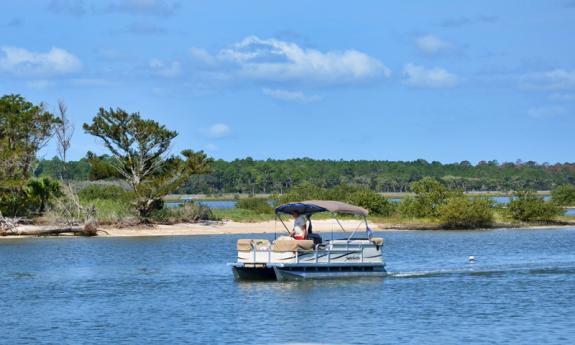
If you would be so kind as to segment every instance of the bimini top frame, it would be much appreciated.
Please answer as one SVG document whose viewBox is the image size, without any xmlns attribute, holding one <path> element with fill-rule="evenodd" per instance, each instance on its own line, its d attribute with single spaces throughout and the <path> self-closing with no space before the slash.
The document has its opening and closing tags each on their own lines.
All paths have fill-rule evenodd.
<svg viewBox="0 0 575 345">
<path fill-rule="evenodd" d="M 276 214 L 282 213 L 287 214 L 291 214 L 295 212 L 299 214 L 310 215 L 314 213 L 323 212 L 327 211 L 337 213 L 351 214 L 364 217 L 368 217 L 368 210 L 361 207 L 337 201 L 325 200 L 308 200 L 310 201 L 305 201 L 286 204 L 280 206 L 275 209 Z"/>
<path fill-rule="evenodd" d="M 289 230 L 279 215 L 284 214 L 291 214 L 296 213 L 307 216 L 308 220 L 314 213 L 329 212 L 355 215 L 363 218 L 365 223 L 366 231 L 370 239 L 372 232 L 369 228 L 367 220 L 368 210 L 361 207 L 338 201 L 326 200 L 311 200 L 307 201 L 290 203 L 279 206 L 275 209 L 276 216 L 282 223 L 289 233 Z M 337 218 L 338 217 L 334 217 L 344 232 L 345 230 Z M 357 230 L 352 232 L 348 239 L 351 239 Z"/>
</svg>

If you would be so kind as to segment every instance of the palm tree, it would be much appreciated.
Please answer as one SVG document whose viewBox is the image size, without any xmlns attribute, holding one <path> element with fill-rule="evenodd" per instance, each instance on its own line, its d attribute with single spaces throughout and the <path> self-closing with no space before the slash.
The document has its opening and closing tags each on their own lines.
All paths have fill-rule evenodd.
<svg viewBox="0 0 575 345">
<path fill-rule="evenodd" d="M 47 177 L 42 177 L 44 178 L 32 179 L 27 183 L 27 191 L 28 195 L 33 202 L 38 206 L 38 212 L 43 213 L 48 205 L 52 199 L 57 198 L 63 195 L 59 182 L 55 180 L 51 179 Z"/>
</svg>

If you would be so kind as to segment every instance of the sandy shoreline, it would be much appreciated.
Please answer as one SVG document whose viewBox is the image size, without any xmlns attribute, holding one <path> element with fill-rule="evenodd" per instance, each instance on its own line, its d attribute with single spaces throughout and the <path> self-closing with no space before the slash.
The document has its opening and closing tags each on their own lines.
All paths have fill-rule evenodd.
<svg viewBox="0 0 575 345">
<path fill-rule="evenodd" d="M 266 234 L 276 232 L 283 235 L 287 233 L 280 222 L 271 221 L 252 223 L 244 223 L 229 221 L 222 222 L 188 223 L 168 225 L 140 226 L 123 228 L 105 227 L 101 227 L 98 237 L 140 237 L 173 236 L 214 235 L 237 234 Z M 313 228 L 314 232 L 342 232 L 335 220 L 316 220 L 313 224 Z M 390 224 L 383 224 L 379 225 L 371 222 L 368 224 L 373 231 L 431 231 L 396 227 Z M 363 224 L 356 220 L 340 220 L 346 231 L 350 233 L 359 226 L 359 232 L 363 232 L 364 228 Z M 539 226 L 528 226 L 527 229 L 543 229 L 575 227 L 575 225 L 543 225 Z M 53 228 L 54 226 L 23 225 L 17 229 L 26 230 L 35 230 L 40 229 Z M 36 236 L 26 236 L 11 235 L 7 236 L 0 236 L 0 239 L 28 238 Z M 60 235 L 59 237 L 77 237 L 70 235 Z M 494 230 L 492 229 L 482 229 L 485 230 Z M 286 224 L 288 227 L 292 224 Z"/>
<path fill-rule="evenodd" d="M 175 236 L 208 235 L 271 233 L 286 234 L 287 232 L 280 222 L 271 221 L 251 223 L 243 223 L 231 221 L 218 222 L 191 223 L 187 223 L 168 225 L 139 226 L 123 228 L 105 227 L 100 227 L 99 237 L 127 237 L 150 236 Z M 341 231 L 338 224 L 332 220 L 318 220 L 313 222 L 313 232 L 322 232 Z M 341 220 L 340 222 L 349 233 L 359 226 L 360 231 L 364 231 L 363 223 L 356 220 Z M 54 228 L 53 226 L 24 225 L 17 228 L 21 230 L 34 230 Z M 19 238 L 26 238 L 34 236 L 26 236 L 11 235 L 0 237 L 0 239 Z M 377 232 L 382 230 L 376 224 L 369 223 L 370 228 Z M 71 237 L 71 235 L 61 235 L 57 237 Z M 285 223 L 289 227 L 292 225 Z"/>
</svg>

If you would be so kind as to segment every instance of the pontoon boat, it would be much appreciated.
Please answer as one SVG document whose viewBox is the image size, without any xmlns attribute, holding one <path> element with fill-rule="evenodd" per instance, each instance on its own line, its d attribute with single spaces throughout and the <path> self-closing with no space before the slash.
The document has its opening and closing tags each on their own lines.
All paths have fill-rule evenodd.
<svg viewBox="0 0 575 345">
<path fill-rule="evenodd" d="M 371 236 L 372 232 L 368 225 L 367 219 L 368 211 L 360 207 L 336 201 L 315 200 L 285 204 L 276 208 L 276 217 L 282 224 L 286 231 L 290 232 L 280 215 L 296 213 L 307 217 L 308 236 L 306 240 L 296 240 L 287 236 L 282 236 L 271 242 L 266 239 L 240 239 L 237 243 L 237 262 L 231 265 L 236 279 L 273 280 L 294 280 L 312 278 L 332 278 L 386 276 L 385 266 L 382 255 L 383 238 L 375 238 Z M 321 212 L 332 212 L 337 223 L 345 233 L 345 237 L 338 239 L 322 240 L 321 236 L 313 232 L 311 220 L 312 215 Z M 366 236 L 362 238 L 356 237 L 359 227 L 354 231 L 346 232 L 338 218 L 337 214 L 350 214 L 361 218 L 361 225 L 365 225 Z"/>
</svg>

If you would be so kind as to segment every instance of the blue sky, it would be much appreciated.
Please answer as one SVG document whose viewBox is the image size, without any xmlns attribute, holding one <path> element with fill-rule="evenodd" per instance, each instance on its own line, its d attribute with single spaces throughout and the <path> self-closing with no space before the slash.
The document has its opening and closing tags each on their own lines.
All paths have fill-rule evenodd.
<svg viewBox="0 0 575 345">
<path fill-rule="evenodd" d="M 445 162 L 486 160 L 555 162 L 574 161 L 575 89 L 575 0 L 508 1 L 278 1 L 64 0 L 42 1 L 28 0 L 0 2 L 0 94 L 19 93 L 34 102 L 44 102 L 54 110 L 59 99 L 66 103 L 76 128 L 71 155 L 76 160 L 88 151 L 105 152 L 98 140 L 83 133 L 81 125 L 95 115 L 99 107 L 120 107 L 158 121 L 180 132 L 173 149 L 203 149 L 215 158 L 231 159 L 249 156 L 259 159 L 305 157 L 328 159 L 435 160 Z M 41 153 L 49 159 L 56 153 L 51 145 Z"/>
</svg>

